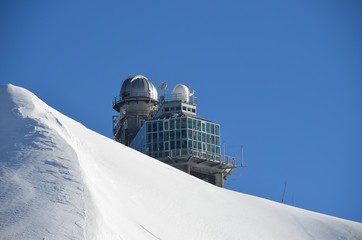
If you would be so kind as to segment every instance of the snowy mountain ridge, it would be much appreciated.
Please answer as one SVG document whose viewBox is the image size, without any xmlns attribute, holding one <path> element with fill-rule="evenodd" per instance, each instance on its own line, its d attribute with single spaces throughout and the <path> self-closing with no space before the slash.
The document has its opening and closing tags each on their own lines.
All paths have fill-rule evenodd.
<svg viewBox="0 0 362 240">
<path fill-rule="evenodd" d="M 0 87 L 0 239 L 329 239 L 362 239 L 362 224 L 300 209 L 260 198 L 219 188 L 204 182 L 92 131 L 48 106 L 33 94 L 22 88 L 8 84 Z"/>
</svg>

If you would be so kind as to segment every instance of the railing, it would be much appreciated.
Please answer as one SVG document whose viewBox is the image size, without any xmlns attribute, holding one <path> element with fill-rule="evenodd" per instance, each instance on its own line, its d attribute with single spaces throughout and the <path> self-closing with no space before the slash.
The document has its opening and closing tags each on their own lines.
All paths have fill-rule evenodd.
<svg viewBox="0 0 362 240">
<path fill-rule="evenodd" d="M 186 159 L 190 157 L 190 156 L 193 157 L 213 162 L 218 163 L 235 166 L 235 157 L 228 156 L 219 154 L 215 154 L 208 152 L 203 151 L 196 149 L 173 149 L 175 150 L 163 151 L 159 151 L 148 153 L 148 155 L 149 155 L 156 158 L 184 158 Z"/>
<path fill-rule="evenodd" d="M 161 95 L 159 100 L 160 102 L 179 101 L 186 102 L 192 105 L 197 105 L 197 97 L 193 96 L 188 97 L 188 101 L 184 101 L 186 100 L 187 96 L 183 94 L 164 94 L 166 95 Z"/>
</svg>

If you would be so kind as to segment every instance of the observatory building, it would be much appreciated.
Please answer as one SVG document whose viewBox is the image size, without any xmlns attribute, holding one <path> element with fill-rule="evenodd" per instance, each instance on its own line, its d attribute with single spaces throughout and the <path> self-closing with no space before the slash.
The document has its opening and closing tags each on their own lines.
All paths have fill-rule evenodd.
<svg viewBox="0 0 362 240">
<path fill-rule="evenodd" d="M 135 75 L 125 79 L 122 85 L 119 98 L 117 96 L 113 102 L 113 109 L 120 113 L 117 115 L 113 116 L 113 131 L 114 139 L 119 142 L 157 159 L 178 169 L 217 186 L 224 187 L 224 182 L 236 166 L 234 157 L 229 157 L 221 154 L 220 147 L 220 125 L 197 116 L 197 102 L 193 92 L 186 86 L 182 84 L 177 84 L 173 89 L 170 95 L 165 94 L 167 85 L 163 82 L 160 86 L 162 90 L 162 94 L 158 99 L 158 93 L 156 88 L 146 77 L 139 75 Z"/>
</svg>

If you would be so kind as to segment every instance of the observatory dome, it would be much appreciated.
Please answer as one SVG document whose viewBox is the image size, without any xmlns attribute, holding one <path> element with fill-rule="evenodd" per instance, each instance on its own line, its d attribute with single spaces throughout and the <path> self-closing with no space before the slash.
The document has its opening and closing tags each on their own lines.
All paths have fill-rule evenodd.
<svg viewBox="0 0 362 240">
<path fill-rule="evenodd" d="M 173 88 L 172 93 L 173 100 L 179 100 L 187 102 L 189 102 L 190 92 L 189 88 L 183 84 L 178 84 Z"/>
<path fill-rule="evenodd" d="M 145 77 L 141 75 L 135 75 L 137 76 L 133 76 L 129 77 L 123 82 L 120 94 L 120 99 L 122 100 L 131 99 L 131 98 L 136 100 L 138 99 L 142 99 L 147 98 L 151 100 L 157 101 L 158 97 L 158 93 L 157 90 L 153 84 Z"/>
</svg>

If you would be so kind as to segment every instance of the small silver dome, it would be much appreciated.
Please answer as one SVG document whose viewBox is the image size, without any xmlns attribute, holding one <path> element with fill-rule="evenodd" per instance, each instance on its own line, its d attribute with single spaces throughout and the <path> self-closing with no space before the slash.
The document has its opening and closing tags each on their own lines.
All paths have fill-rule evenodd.
<svg viewBox="0 0 362 240">
<path fill-rule="evenodd" d="M 132 76 L 127 78 L 123 83 L 120 94 L 120 99 L 123 100 L 128 100 L 126 99 L 132 100 L 147 99 L 147 98 L 151 100 L 157 101 L 158 97 L 158 93 L 157 90 L 153 84 L 145 77 L 141 75 L 135 75 L 137 76 Z"/>
</svg>

